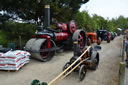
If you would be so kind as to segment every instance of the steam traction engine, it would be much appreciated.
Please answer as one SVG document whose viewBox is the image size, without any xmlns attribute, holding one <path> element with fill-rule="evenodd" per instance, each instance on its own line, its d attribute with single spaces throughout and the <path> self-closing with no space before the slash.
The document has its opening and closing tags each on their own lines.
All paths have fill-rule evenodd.
<svg viewBox="0 0 128 85">
<path fill-rule="evenodd" d="M 71 49 L 73 45 L 72 46 L 73 42 L 72 37 L 74 35 L 77 35 L 75 36 L 77 39 L 78 43 L 80 47 L 80 48 L 84 48 L 86 44 L 86 36 L 84 31 L 82 30 L 76 30 L 76 25 L 74 21 L 72 21 L 68 24 L 62 23 L 56 23 L 56 30 L 52 29 L 50 29 L 50 7 L 49 5 L 45 5 L 45 18 L 44 27 L 40 26 L 37 27 L 37 33 L 34 35 L 32 37 L 26 44 L 25 49 L 30 52 L 33 58 L 43 61 L 47 61 L 51 60 L 54 55 L 56 51 L 57 50 L 61 49 L 65 49 L 69 48 Z"/>
</svg>

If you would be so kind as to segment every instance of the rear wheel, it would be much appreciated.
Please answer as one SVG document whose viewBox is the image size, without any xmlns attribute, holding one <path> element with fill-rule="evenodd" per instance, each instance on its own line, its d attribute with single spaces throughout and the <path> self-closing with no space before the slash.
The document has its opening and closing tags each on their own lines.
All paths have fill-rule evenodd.
<svg viewBox="0 0 128 85">
<path fill-rule="evenodd" d="M 79 80 L 82 81 L 85 77 L 86 75 L 87 69 L 86 65 L 81 65 L 79 72 Z"/>
<path fill-rule="evenodd" d="M 71 22 L 70 20 L 69 29 L 70 33 L 73 34 L 76 30 L 77 26 L 76 28 L 76 24 L 74 20 L 72 20 Z"/>
<path fill-rule="evenodd" d="M 63 70 L 63 71 L 68 68 L 71 64 L 72 63 L 68 62 L 64 65 Z M 71 68 L 65 72 L 64 75 L 68 73 L 72 68 Z"/>
<path fill-rule="evenodd" d="M 98 58 L 94 58 L 96 59 L 92 60 L 92 65 L 91 70 L 96 70 L 99 64 L 99 62 Z"/>
<path fill-rule="evenodd" d="M 84 31 L 82 30 L 76 30 L 74 34 L 73 35 L 73 39 L 72 37 L 73 41 L 77 41 L 79 46 L 81 49 L 85 48 L 86 44 L 86 36 Z"/>
</svg>

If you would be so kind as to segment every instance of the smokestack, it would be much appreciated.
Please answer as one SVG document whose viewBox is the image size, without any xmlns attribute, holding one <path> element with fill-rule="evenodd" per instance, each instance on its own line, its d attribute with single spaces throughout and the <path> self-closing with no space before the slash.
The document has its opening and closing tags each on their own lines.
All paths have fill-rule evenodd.
<svg viewBox="0 0 128 85">
<path fill-rule="evenodd" d="M 45 5 L 45 17 L 44 26 L 47 28 L 49 28 L 50 24 L 50 5 Z"/>
</svg>

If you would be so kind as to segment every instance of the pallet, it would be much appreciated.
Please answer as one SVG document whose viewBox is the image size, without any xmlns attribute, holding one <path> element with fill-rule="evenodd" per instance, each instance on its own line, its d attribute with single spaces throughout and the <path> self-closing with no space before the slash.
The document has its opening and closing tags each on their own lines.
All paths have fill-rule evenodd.
<svg viewBox="0 0 128 85">
<path fill-rule="evenodd" d="M 18 70 L 7 70 L 7 72 L 18 72 Z"/>
<path fill-rule="evenodd" d="M 7 72 L 18 72 L 20 70 L 0 70 L 0 71 Z"/>
<path fill-rule="evenodd" d="M 5 70 L 1 69 L 0 71 L 11 72 L 18 72 L 21 68 L 22 70 L 23 66 L 21 67 L 17 70 L 9 70 L 3 69 Z M 25 66 L 25 65 L 24 64 L 24 66 Z"/>
</svg>

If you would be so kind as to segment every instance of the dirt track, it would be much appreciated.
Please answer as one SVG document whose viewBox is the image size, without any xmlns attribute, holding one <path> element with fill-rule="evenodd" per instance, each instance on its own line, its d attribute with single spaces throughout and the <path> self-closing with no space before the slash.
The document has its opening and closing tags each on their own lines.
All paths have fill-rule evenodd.
<svg viewBox="0 0 128 85">
<path fill-rule="evenodd" d="M 81 83 L 78 78 L 78 73 L 73 73 L 65 79 L 57 84 L 60 85 L 117 85 L 118 78 L 119 64 L 120 60 L 121 60 L 120 56 L 121 40 L 122 39 L 121 37 L 117 37 L 114 41 L 110 42 L 109 44 L 105 42 L 102 42 L 101 47 L 102 45 L 102 49 L 100 52 L 100 63 L 98 69 L 95 71 L 88 70 L 87 74 L 85 78 Z M 62 53 L 57 53 L 51 61 L 47 62 L 41 62 L 34 60 L 31 59 L 30 63 L 26 65 L 21 69 L 17 72 L 14 72 L 0 71 L 0 85 L 30 85 L 31 81 L 34 79 L 38 79 L 41 81 L 43 81 L 48 82 L 54 78 L 60 73 L 62 72 L 62 68 L 67 61 L 69 61 L 70 57 L 72 57 L 73 54 L 72 51 L 65 51 Z"/>
</svg>

